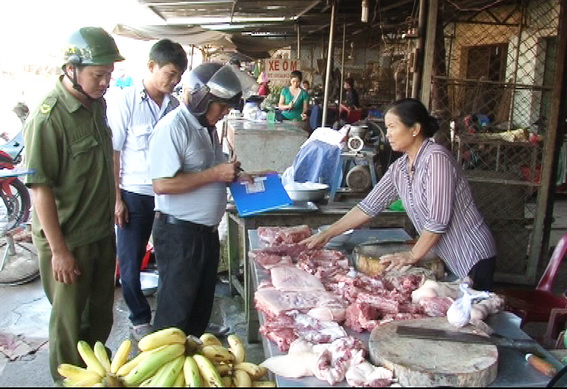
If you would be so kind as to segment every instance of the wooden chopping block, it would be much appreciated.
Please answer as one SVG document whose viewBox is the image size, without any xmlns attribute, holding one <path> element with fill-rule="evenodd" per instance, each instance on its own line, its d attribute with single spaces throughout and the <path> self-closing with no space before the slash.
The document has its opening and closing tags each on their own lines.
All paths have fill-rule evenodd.
<svg viewBox="0 0 567 389">
<path fill-rule="evenodd" d="M 424 386 L 475 387 L 484 387 L 496 380 L 498 363 L 498 351 L 496 346 L 483 344 L 468 344 L 456 342 L 400 337 L 395 333 L 398 325 L 456 331 L 457 329 L 449 323 L 445 317 L 409 320 L 394 321 L 375 328 L 371 333 L 369 341 L 369 348 L 370 358 L 373 364 L 383 366 L 393 371 L 394 375 L 402 386 Z M 465 333 L 479 333 L 473 331 L 473 327 L 469 326 L 458 330 Z"/>
</svg>

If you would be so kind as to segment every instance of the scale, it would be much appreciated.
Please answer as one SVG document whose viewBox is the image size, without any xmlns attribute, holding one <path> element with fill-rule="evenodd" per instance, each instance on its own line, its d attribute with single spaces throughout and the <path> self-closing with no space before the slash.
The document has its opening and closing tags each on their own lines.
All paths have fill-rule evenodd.
<svg viewBox="0 0 567 389">
<path fill-rule="evenodd" d="M 341 153 L 340 162 L 341 175 L 340 182 L 335 193 L 330 193 L 330 201 L 335 201 L 336 195 L 343 194 L 364 194 L 370 191 L 377 183 L 378 178 L 374 162 L 376 154 L 376 148 L 370 141 L 370 133 L 367 126 L 351 126 L 346 144 L 348 150 Z"/>
</svg>

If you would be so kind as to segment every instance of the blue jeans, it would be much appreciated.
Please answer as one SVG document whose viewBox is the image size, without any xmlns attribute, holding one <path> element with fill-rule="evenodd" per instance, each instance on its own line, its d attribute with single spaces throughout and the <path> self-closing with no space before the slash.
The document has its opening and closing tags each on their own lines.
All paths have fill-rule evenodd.
<svg viewBox="0 0 567 389">
<path fill-rule="evenodd" d="M 117 228 L 117 254 L 119 262 L 121 286 L 124 299 L 130 311 L 129 318 L 134 326 L 149 323 L 151 319 L 151 308 L 141 289 L 140 278 L 140 271 L 149 238 L 151 234 L 154 215 L 154 197 L 121 190 L 122 198 L 128 209 L 129 217 L 129 222 L 121 228 Z"/>
<path fill-rule="evenodd" d="M 215 229 L 197 224 L 170 219 L 159 219 L 154 220 L 153 235 L 154 251 L 159 273 L 159 283 L 157 295 L 157 307 L 154 320 L 154 328 L 157 330 L 173 326 L 182 329 L 187 334 L 199 336 L 204 333 L 212 313 L 220 252 L 220 246 L 218 233 Z"/>
</svg>

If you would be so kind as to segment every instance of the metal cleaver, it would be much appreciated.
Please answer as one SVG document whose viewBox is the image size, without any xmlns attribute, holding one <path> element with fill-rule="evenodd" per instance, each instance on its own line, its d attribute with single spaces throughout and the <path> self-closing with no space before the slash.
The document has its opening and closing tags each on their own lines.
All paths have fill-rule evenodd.
<svg viewBox="0 0 567 389">
<path fill-rule="evenodd" d="M 493 334 L 489 337 L 480 335 L 452 331 L 399 325 L 396 330 L 397 335 L 404 337 L 408 337 L 433 340 L 448 341 L 466 343 L 472 343 L 493 345 L 511 348 L 515 348 L 533 352 L 537 350 L 539 343 L 532 339 L 518 339 L 510 338 L 497 334 Z"/>
</svg>

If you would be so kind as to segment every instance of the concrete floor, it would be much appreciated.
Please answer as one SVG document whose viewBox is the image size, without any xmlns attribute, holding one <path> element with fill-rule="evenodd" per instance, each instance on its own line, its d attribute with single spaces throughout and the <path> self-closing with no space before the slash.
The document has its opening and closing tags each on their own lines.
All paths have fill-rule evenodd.
<svg viewBox="0 0 567 389">
<path fill-rule="evenodd" d="M 23 340 L 33 345 L 43 344 L 35 353 L 27 355 L 16 361 L 10 361 L 0 352 L 0 387 L 52 387 L 52 381 L 49 373 L 47 343 L 50 305 L 45 296 L 39 279 L 24 284 L 15 286 L 0 285 L 0 332 L 22 336 Z M 246 333 L 247 325 L 243 311 L 243 299 L 239 296 L 231 296 L 228 292 L 228 286 L 220 281 L 217 284 L 213 321 L 229 325 L 246 343 Z M 107 346 L 114 352 L 123 340 L 129 337 L 129 328 L 128 311 L 123 300 L 120 287 L 115 289 L 115 322 Z M 559 195 L 554 205 L 554 218 L 550 242 L 550 246 L 554 246 L 561 235 L 567 231 L 567 195 Z M 265 358 L 261 344 L 247 344 L 248 360 L 259 363 Z M 562 266 L 555 288 L 557 293 L 561 293 L 567 289 L 567 263 Z M 545 329 L 544 325 L 537 324 L 533 325 L 528 324 L 524 329 L 534 337 L 540 336 Z M 155 310 L 155 297 L 149 297 L 150 303 Z"/>
<path fill-rule="evenodd" d="M 49 370 L 47 343 L 50 305 L 45 296 L 39 278 L 31 282 L 16 286 L 0 286 L 0 332 L 9 333 L 17 335 L 22 334 L 26 342 L 33 345 L 44 343 L 35 354 L 26 355 L 20 360 L 10 361 L 0 352 L 0 387 L 48 387 L 53 385 Z M 219 281 L 217 287 L 212 321 L 230 326 L 234 333 L 238 334 L 244 341 L 247 351 L 247 360 L 258 364 L 264 360 L 264 354 L 261 344 L 246 344 L 246 324 L 243 311 L 243 299 L 239 296 L 229 296 L 227 285 Z M 123 300 L 120 287 L 115 289 L 114 325 L 106 345 L 114 353 L 123 340 L 129 338 L 130 324 L 128 318 L 128 310 Z M 155 310 L 156 300 L 155 295 L 148 298 L 153 310 Z"/>
</svg>

